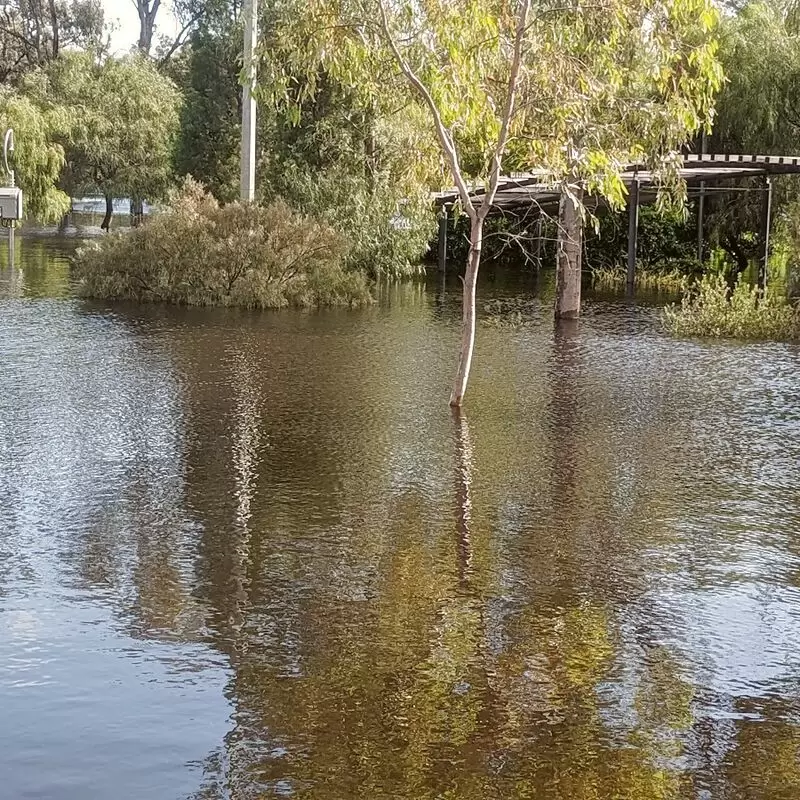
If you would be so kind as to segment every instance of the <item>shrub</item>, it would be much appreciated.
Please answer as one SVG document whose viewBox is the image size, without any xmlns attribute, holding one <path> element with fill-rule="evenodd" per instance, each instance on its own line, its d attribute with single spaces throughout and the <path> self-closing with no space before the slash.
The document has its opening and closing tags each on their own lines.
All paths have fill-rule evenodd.
<svg viewBox="0 0 800 800">
<path fill-rule="evenodd" d="M 654 206 L 642 206 L 640 212 L 637 251 L 637 267 L 641 267 L 643 271 L 662 272 L 676 271 L 682 274 L 699 273 L 702 267 L 697 258 L 696 229 L 680 216 L 673 213 L 664 213 Z M 609 212 L 597 213 L 598 229 L 596 233 L 590 225 L 586 231 L 586 260 L 591 264 L 609 268 L 625 267 L 627 259 L 628 235 L 628 212 Z"/>
<path fill-rule="evenodd" d="M 287 163 L 264 188 L 268 196 L 284 196 L 293 206 L 322 220 L 346 239 L 347 247 L 344 256 L 344 269 L 363 271 L 374 278 L 380 275 L 396 278 L 415 276 L 425 272 L 420 263 L 436 230 L 436 220 L 427 191 L 405 198 L 386 180 L 372 187 L 363 175 L 332 167 L 314 172 Z"/>
<path fill-rule="evenodd" d="M 276 201 L 265 207 L 235 203 L 221 207 L 200 185 L 188 178 L 181 191 L 172 198 L 168 207 L 142 227 L 130 231 L 112 234 L 79 250 L 76 263 L 81 295 L 89 297 L 196 305 L 238 306 L 248 308 L 270 308 L 286 306 L 355 305 L 371 300 L 366 278 L 360 273 L 343 270 L 344 241 L 330 228 L 291 210 L 283 201 Z"/>
<path fill-rule="evenodd" d="M 740 279 L 732 291 L 721 273 L 706 276 L 696 284 L 693 290 L 683 298 L 681 304 L 668 307 L 664 312 L 664 323 L 667 330 L 677 336 L 709 337 L 772 340 L 791 340 L 800 338 L 800 311 L 782 295 L 768 291 L 763 298 L 759 290 Z"/>
</svg>

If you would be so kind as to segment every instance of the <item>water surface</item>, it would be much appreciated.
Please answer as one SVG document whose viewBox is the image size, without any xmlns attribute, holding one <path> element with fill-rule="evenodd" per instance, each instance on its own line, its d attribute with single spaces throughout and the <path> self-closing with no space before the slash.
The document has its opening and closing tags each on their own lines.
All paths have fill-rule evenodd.
<svg viewBox="0 0 800 800">
<path fill-rule="evenodd" d="M 17 255 L 24 271 L 0 274 L 0 795 L 17 800 L 343 798 L 602 800 L 779 800 L 800 797 L 800 418 L 796 345 L 673 342 L 659 331 L 656 308 L 591 297 L 580 325 L 554 331 L 546 298 L 528 327 L 482 326 L 466 415 L 454 418 L 446 404 L 458 337 L 458 288 L 430 284 L 385 288 L 381 305 L 363 311 L 261 313 L 91 304 L 70 297 L 68 265 L 59 242 L 27 242 Z M 533 297 L 535 280 L 523 277 L 510 284 L 487 271 L 482 296 Z"/>
</svg>

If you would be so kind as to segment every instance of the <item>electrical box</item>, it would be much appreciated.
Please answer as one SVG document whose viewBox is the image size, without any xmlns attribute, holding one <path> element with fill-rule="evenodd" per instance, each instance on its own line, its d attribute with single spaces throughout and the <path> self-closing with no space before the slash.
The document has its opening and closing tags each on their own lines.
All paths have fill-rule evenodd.
<svg viewBox="0 0 800 800">
<path fill-rule="evenodd" d="M 22 190 L 18 188 L 0 187 L 0 220 L 5 220 L 18 221 L 22 219 L 23 213 L 23 209 Z"/>
</svg>

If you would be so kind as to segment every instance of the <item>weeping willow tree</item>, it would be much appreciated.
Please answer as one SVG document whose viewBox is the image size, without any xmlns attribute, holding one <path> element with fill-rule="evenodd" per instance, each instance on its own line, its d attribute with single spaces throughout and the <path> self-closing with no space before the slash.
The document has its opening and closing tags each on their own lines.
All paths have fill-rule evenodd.
<svg viewBox="0 0 800 800">
<path fill-rule="evenodd" d="M 470 245 L 463 285 L 462 334 L 458 368 L 450 399 L 451 406 L 462 405 L 471 368 L 476 326 L 476 290 L 486 219 L 491 210 L 503 171 L 541 169 L 562 187 L 577 216 L 583 216 L 582 190 L 601 192 L 613 206 L 622 204 L 626 195 L 620 172 L 630 161 L 647 161 L 668 176 L 680 145 L 710 117 L 714 91 L 722 80 L 713 39 L 718 14 L 711 0 L 614 0 L 596 5 L 573 2 L 518 0 L 311 0 L 300 10 L 288 7 L 264 57 L 263 89 L 277 104 L 298 105 L 318 91 L 320 76 L 333 76 L 379 108 L 400 101 L 424 110 L 438 145 L 435 158 L 425 163 L 430 183 L 455 183 L 461 208 L 470 220 Z M 421 159 L 425 154 L 409 153 L 409 160 Z"/>
<path fill-rule="evenodd" d="M 160 74 L 152 63 L 140 56 L 130 56 L 120 59 L 109 58 L 98 64 L 90 53 L 65 53 L 46 69 L 29 76 L 23 86 L 25 92 L 50 114 L 59 112 L 59 137 L 66 155 L 66 162 L 60 178 L 61 185 L 70 192 L 100 191 L 106 199 L 106 214 L 102 227 L 109 229 L 113 208 L 113 199 L 117 197 L 138 197 L 153 200 L 162 198 L 171 184 L 174 149 L 179 121 L 180 95 L 172 82 Z"/>
<path fill-rule="evenodd" d="M 23 190 L 26 216 L 45 222 L 52 222 L 61 218 L 70 208 L 70 197 L 58 188 L 57 184 L 65 162 L 64 150 L 56 139 L 58 130 L 63 126 L 66 116 L 62 108 L 56 107 L 44 110 L 29 99 L 10 89 L 0 89 L 0 136 L 10 127 L 15 130 L 15 147 L 11 167 L 15 170 L 17 183 Z M 6 182 L 7 176 L 3 175 L 0 181 Z"/>
<path fill-rule="evenodd" d="M 727 80 L 719 95 L 711 143 L 717 151 L 776 154 L 794 153 L 800 143 L 800 15 L 784 4 L 773 2 L 749 2 L 735 15 L 725 19 L 720 29 L 720 59 L 723 64 Z"/>
</svg>

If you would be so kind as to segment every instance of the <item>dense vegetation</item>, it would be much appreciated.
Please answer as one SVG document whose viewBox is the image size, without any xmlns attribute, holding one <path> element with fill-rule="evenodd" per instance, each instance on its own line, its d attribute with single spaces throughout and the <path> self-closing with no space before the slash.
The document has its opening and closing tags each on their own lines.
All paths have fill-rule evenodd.
<svg viewBox="0 0 800 800">
<path fill-rule="evenodd" d="M 664 319 L 667 329 L 679 336 L 700 337 L 720 337 L 736 339 L 793 340 L 800 339 L 800 310 L 788 301 L 784 295 L 771 291 L 762 294 L 757 287 L 750 285 L 740 278 L 732 290 L 722 274 L 709 274 L 701 279 L 691 291 L 686 294 L 679 305 L 667 307 L 664 312 Z"/>
<path fill-rule="evenodd" d="M 127 233 L 117 233 L 102 241 L 86 245 L 80 255 L 78 272 L 80 291 L 83 296 L 190 305 L 211 305 L 268 308 L 285 306 L 354 305 L 370 301 L 366 280 L 360 272 L 346 272 L 341 265 L 348 245 L 333 229 L 295 213 L 280 200 L 266 205 L 232 203 L 222 206 L 194 181 L 188 180 L 163 211 L 148 224 Z"/>
</svg>

